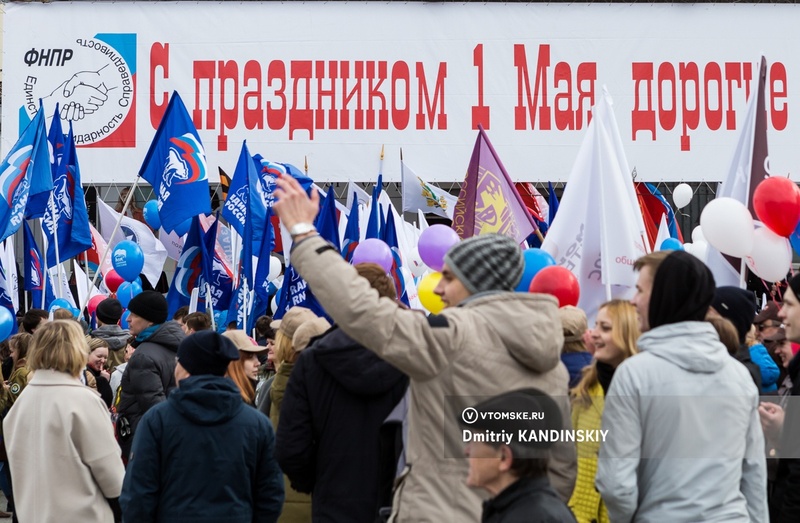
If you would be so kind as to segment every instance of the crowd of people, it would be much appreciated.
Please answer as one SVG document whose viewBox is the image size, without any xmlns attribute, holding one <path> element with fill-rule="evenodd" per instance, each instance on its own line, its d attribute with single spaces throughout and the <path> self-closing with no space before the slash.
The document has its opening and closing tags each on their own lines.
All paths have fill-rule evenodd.
<svg viewBox="0 0 800 523">
<path fill-rule="evenodd" d="M 97 305 L 95 330 L 72 317 L 59 318 L 37 309 L 27 311 L 7 345 L 0 402 L 5 456 L 0 483 L 15 519 L 22 522 L 74 521 L 99 522 L 446 522 L 800 521 L 800 454 L 796 450 L 800 411 L 791 398 L 800 394 L 800 364 L 795 343 L 800 341 L 800 275 L 761 311 L 750 291 L 716 285 L 708 267 L 682 250 L 646 254 L 633 265 L 638 277 L 634 298 L 602 303 L 591 325 L 581 308 L 559 306 L 550 295 L 514 292 L 525 266 L 519 246 L 508 237 L 488 233 L 461 241 L 447 252 L 436 293 L 446 305 L 442 313 L 426 315 L 399 305 L 394 280 L 377 264 L 350 265 L 313 230 L 318 203 L 290 179 L 279 179 L 275 211 L 293 236 L 292 262 L 329 316 L 323 319 L 304 307 L 291 307 L 280 320 L 258 318 L 254 337 L 232 325 L 216 326 L 205 313 L 180 310 L 170 318 L 163 294 L 146 290 L 129 301 L 128 330 L 118 326 L 123 309 L 112 297 Z M 597 438 L 569 438 L 566 434 L 602 434 Z"/>
</svg>

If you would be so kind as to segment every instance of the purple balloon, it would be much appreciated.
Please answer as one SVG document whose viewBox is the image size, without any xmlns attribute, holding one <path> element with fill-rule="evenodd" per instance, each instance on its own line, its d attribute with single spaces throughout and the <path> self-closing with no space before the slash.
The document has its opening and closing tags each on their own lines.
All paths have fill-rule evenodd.
<svg viewBox="0 0 800 523">
<path fill-rule="evenodd" d="M 441 271 L 444 263 L 444 256 L 451 247 L 461 240 L 455 230 L 443 224 L 436 224 L 429 227 L 421 233 L 418 244 L 418 249 L 421 259 L 427 266 L 436 271 Z"/>
<path fill-rule="evenodd" d="M 378 239 L 372 238 L 363 241 L 355 248 L 352 259 L 352 264 L 365 263 L 375 263 L 381 266 L 387 273 L 391 271 L 393 263 L 393 256 L 390 247 L 384 242 Z"/>
</svg>

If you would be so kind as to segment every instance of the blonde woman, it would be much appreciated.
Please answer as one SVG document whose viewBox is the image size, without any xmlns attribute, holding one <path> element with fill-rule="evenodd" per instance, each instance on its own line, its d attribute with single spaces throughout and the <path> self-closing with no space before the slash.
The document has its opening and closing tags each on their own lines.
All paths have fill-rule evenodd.
<svg viewBox="0 0 800 523">
<path fill-rule="evenodd" d="M 79 521 L 83 523 L 109 523 L 119 512 L 118 498 L 122 487 L 124 469 L 106 406 L 99 396 L 80 382 L 79 376 L 87 364 L 89 352 L 88 344 L 78 323 L 72 320 L 58 320 L 42 324 L 36 331 L 30 344 L 27 362 L 32 374 L 24 395 L 20 396 L 4 421 L 6 444 L 14 483 L 15 507 L 20 521 Z"/>
<path fill-rule="evenodd" d="M 618 365 L 627 358 L 637 354 L 636 342 L 640 334 L 636 308 L 628 302 L 621 300 L 613 300 L 602 305 L 598 312 L 594 328 L 591 332 L 591 338 L 595 347 L 594 360 L 583 372 L 581 380 L 571 392 L 573 409 L 572 414 L 573 428 L 577 430 L 593 430 L 600 429 L 605 395 L 610 386 L 613 375 Z M 600 442 L 578 442 L 577 446 L 578 464 L 578 473 L 574 491 L 569 501 L 569 505 L 579 523 L 606 523 L 610 520 L 599 493 L 594 486 Z"/>
</svg>

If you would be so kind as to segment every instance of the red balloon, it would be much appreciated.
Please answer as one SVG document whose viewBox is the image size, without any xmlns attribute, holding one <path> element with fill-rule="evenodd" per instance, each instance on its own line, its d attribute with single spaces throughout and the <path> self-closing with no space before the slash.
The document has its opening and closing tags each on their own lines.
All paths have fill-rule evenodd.
<svg viewBox="0 0 800 523">
<path fill-rule="evenodd" d="M 549 294 L 556 297 L 559 303 L 559 307 L 563 307 L 568 305 L 577 306 L 580 294 L 579 283 L 572 272 L 565 268 L 560 266 L 550 266 L 542 269 L 535 275 L 529 287 L 529 292 Z"/>
<path fill-rule="evenodd" d="M 95 312 L 97 307 L 99 303 L 108 298 L 107 296 L 103 295 L 94 295 L 87 303 L 87 309 L 90 316 Z"/>
<path fill-rule="evenodd" d="M 112 269 L 105 275 L 104 280 L 106 286 L 112 293 L 116 291 L 121 284 L 125 281 L 116 271 Z"/>
<path fill-rule="evenodd" d="M 794 232 L 800 220 L 800 190 L 795 183 L 787 178 L 775 176 L 767 178 L 759 183 L 753 195 L 753 208 L 759 220 L 771 230 L 780 236 L 787 237 Z"/>
</svg>

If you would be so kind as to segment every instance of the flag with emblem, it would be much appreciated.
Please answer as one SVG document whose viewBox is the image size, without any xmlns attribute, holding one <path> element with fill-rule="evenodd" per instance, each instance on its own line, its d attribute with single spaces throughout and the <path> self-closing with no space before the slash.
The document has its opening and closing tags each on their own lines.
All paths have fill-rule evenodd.
<svg viewBox="0 0 800 523">
<path fill-rule="evenodd" d="M 51 175 L 53 180 L 55 180 L 60 162 L 66 151 L 66 143 L 59 113 L 59 104 L 56 104 L 55 110 L 48 133 L 47 137 L 51 150 Z M 47 209 L 50 196 L 50 192 L 43 192 L 35 195 L 31 195 L 26 206 L 25 214 L 26 219 L 39 218 L 43 217 Z"/>
<path fill-rule="evenodd" d="M 47 240 L 48 249 L 46 256 L 48 268 L 56 264 L 56 243 L 58 247 L 58 260 L 66 260 L 82 253 L 93 246 L 84 194 L 81 183 L 80 170 L 77 158 L 72 127 L 70 123 L 70 131 L 65 145 L 66 150 L 57 169 L 53 182 L 54 187 L 42 223 Z"/>
<path fill-rule="evenodd" d="M 21 227 L 29 197 L 38 194 L 51 191 L 53 188 L 49 148 L 41 101 L 39 110 L 0 165 L 0 242 L 12 235 Z"/>
<path fill-rule="evenodd" d="M 201 295 L 205 295 L 203 273 L 204 254 L 203 233 L 199 216 L 194 216 L 184 243 L 181 255 L 177 263 L 174 275 L 167 295 L 168 311 L 170 317 L 181 307 L 190 304 L 192 289 L 199 288 Z"/>
<path fill-rule="evenodd" d="M 158 202 L 159 215 L 162 226 L 166 231 L 171 232 L 188 219 L 198 214 L 211 214 L 207 166 L 204 149 L 196 129 L 178 93 L 174 91 L 167 108 L 138 174 L 151 184 Z"/>
<path fill-rule="evenodd" d="M 453 227 L 462 239 L 482 234 L 496 233 L 511 237 L 519 243 L 536 230 L 536 226 L 523 201 L 502 164 L 482 126 L 479 125 L 479 133 L 475 144 L 465 180 L 460 192 L 453 216 Z"/>
<path fill-rule="evenodd" d="M 23 226 L 24 264 L 24 290 L 31 292 L 31 307 L 47 309 L 49 305 L 55 298 L 51 284 L 46 274 L 40 252 L 30 228 L 26 221 Z"/>
</svg>

